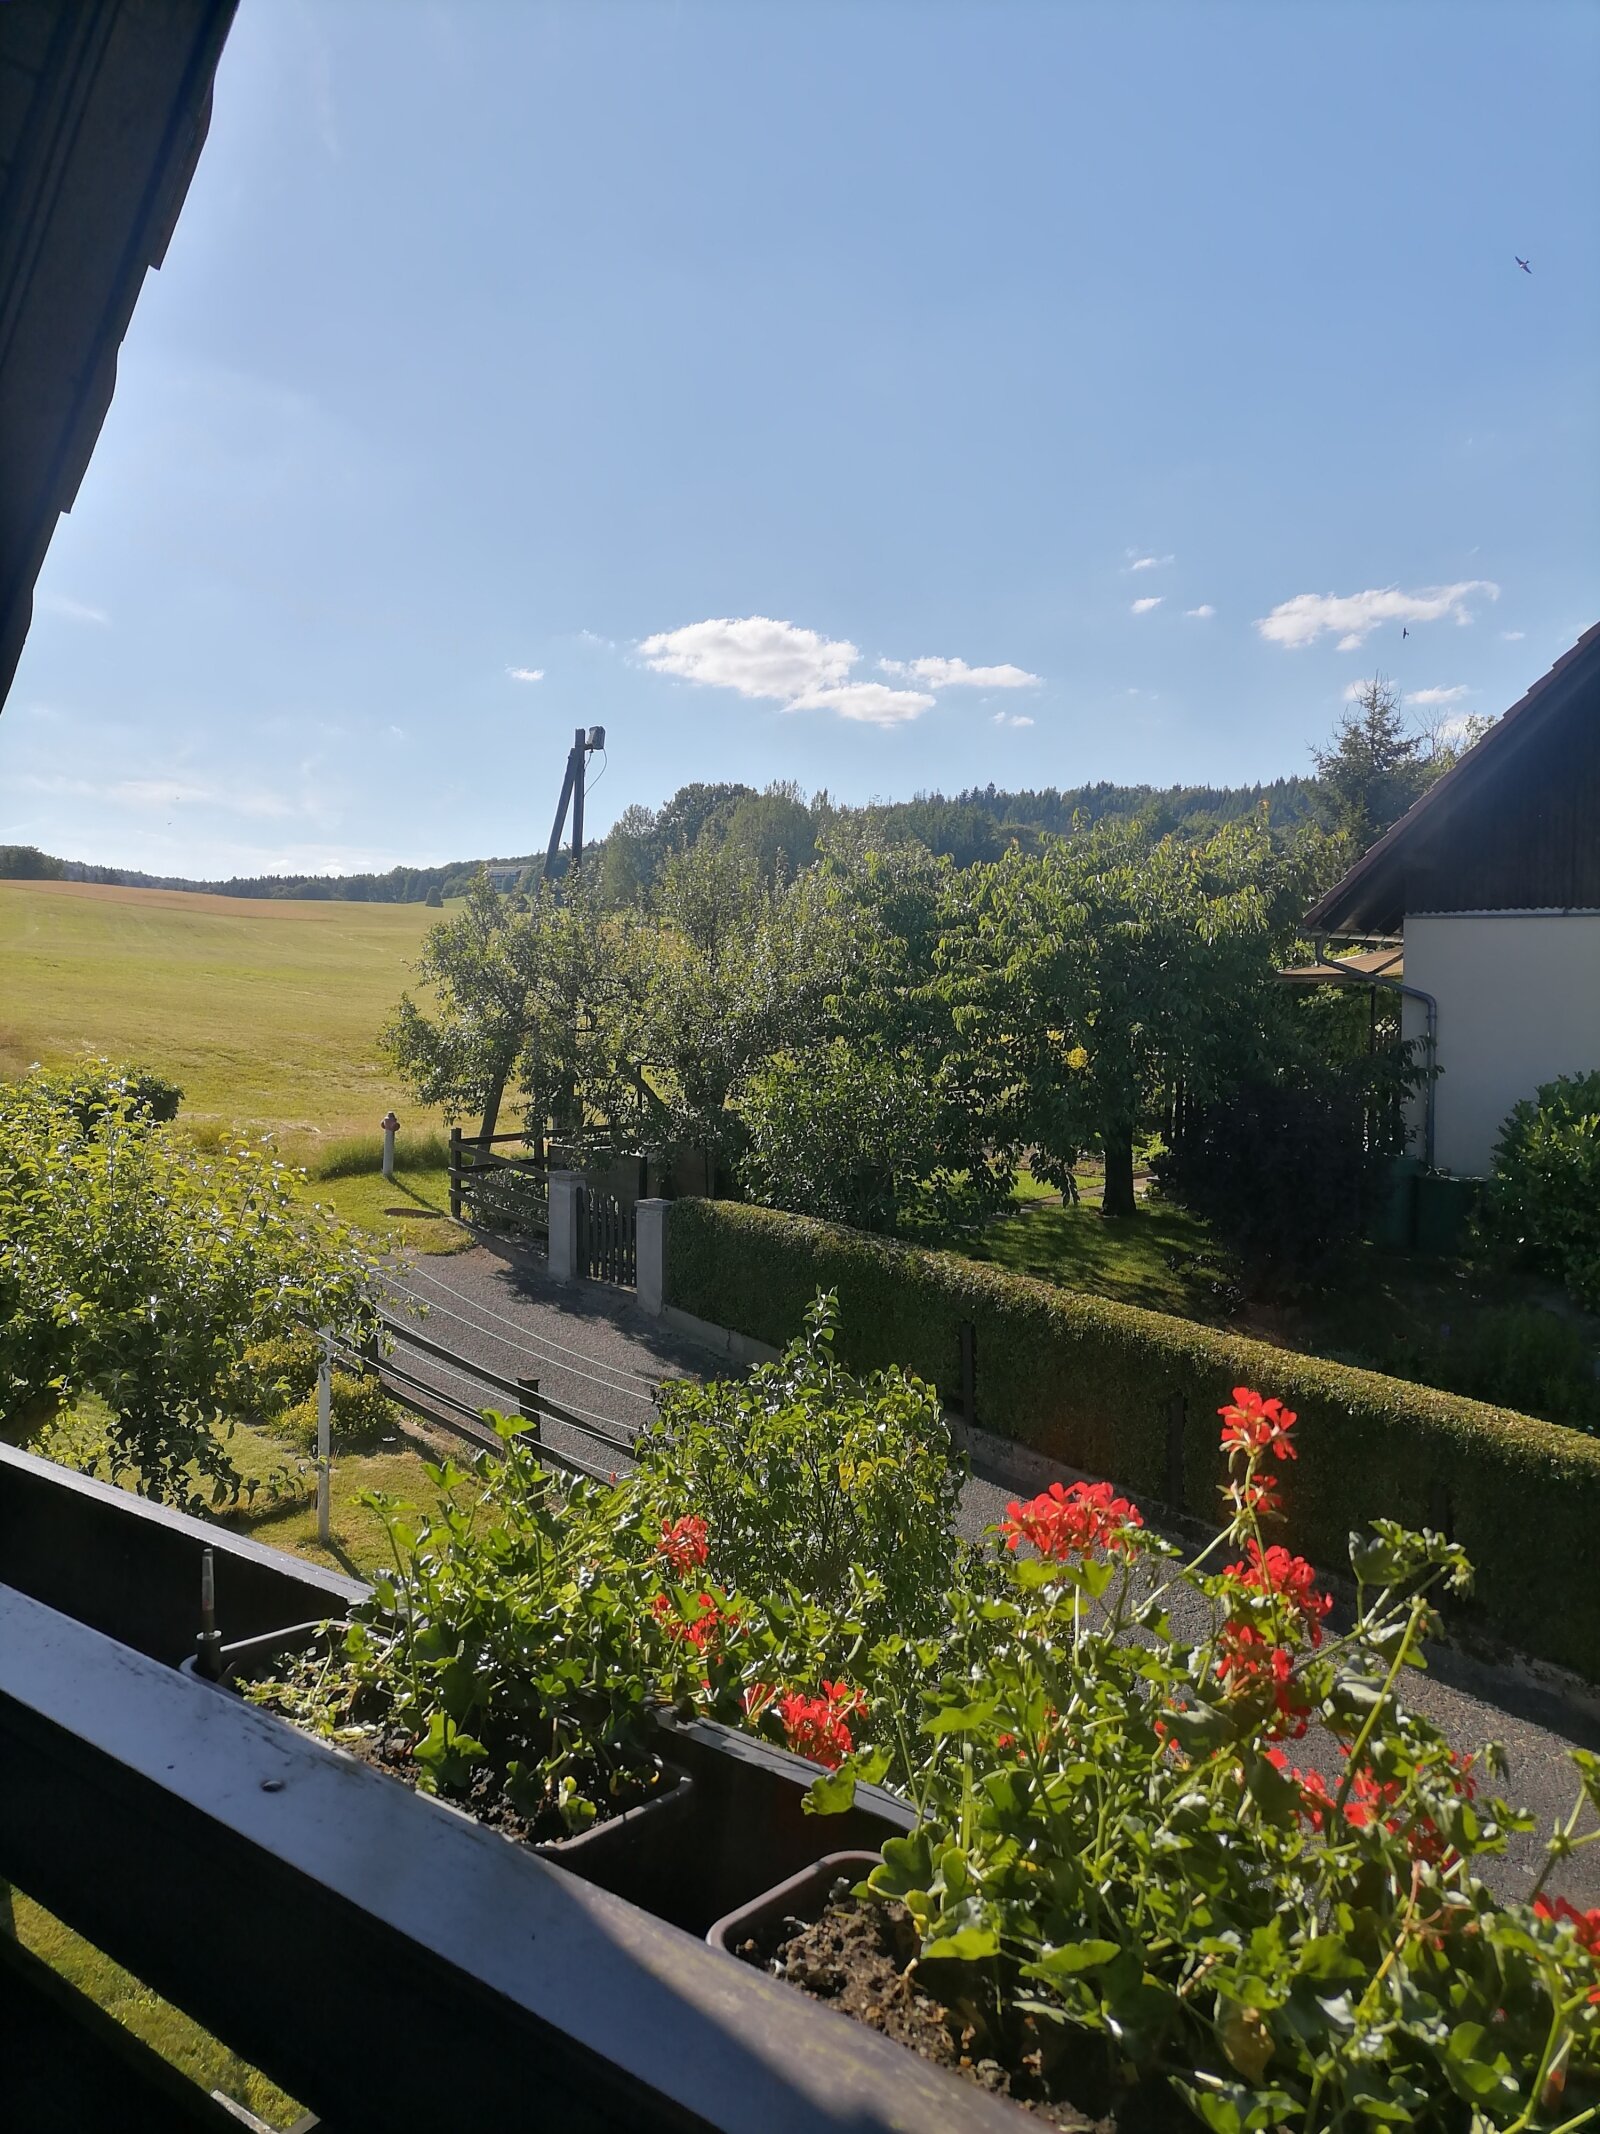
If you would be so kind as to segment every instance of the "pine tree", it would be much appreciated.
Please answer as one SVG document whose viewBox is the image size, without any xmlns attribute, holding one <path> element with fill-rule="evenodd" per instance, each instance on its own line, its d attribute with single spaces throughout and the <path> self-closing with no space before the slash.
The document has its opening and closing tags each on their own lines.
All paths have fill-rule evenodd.
<svg viewBox="0 0 1600 2134">
<path fill-rule="evenodd" d="M 1425 736 L 1407 733 L 1402 721 L 1400 692 L 1385 676 L 1378 674 L 1360 686 L 1327 749 L 1315 752 L 1316 770 L 1325 790 L 1331 829 L 1348 834 L 1359 850 L 1371 845 L 1407 811 L 1431 781 L 1431 769 L 1425 751 Z"/>
</svg>

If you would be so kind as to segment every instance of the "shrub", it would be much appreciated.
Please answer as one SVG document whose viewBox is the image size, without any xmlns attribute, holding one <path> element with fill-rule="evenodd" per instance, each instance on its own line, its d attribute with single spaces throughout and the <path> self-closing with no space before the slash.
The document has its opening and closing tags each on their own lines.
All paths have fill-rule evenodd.
<svg viewBox="0 0 1600 2134">
<path fill-rule="evenodd" d="M 231 1375 L 222 1397 L 228 1412 L 239 1420 L 264 1422 L 304 1399 L 316 1389 L 321 1344 L 311 1332 L 294 1331 L 249 1345 Z"/>
<path fill-rule="evenodd" d="M 747 1190 L 762 1203 L 892 1234 L 905 1203 L 918 1197 L 921 1181 L 939 1168 L 937 1099 L 918 1060 L 886 1051 L 868 1054 L 840 1037 L 800 1052 L 776 1055 L 752 1080 L 737 1106 L 750 1138 L 738 1166 Z"/>
<path fill-rule="evenodd" d="M 330 1437 L 334 1452 L 355 1453 L 371 1451 L 393 1440 L 402 1423 L 401 1411 L 375 1376 L 354 1374 L 335 1369 L 332 1375 L 330 1410 Z M 318 1407 L 313 1367 L 311 1392 L 280 1412 L 272 1421 L 271 1428 L 302 1453 L 316 1451 Z"/>
<path fill-rule="evenodd" d="M 1587 1310 L 1600 1311 L 1600 1071 L 1563 1077 L 1540 1087 L 1535 1100 L 1518 1102 L 1507 1119 L 1494 1153 L 1492 1173 L 1481 1218 L 1488 1237 L 1504 1255 L 1519 1257 L 1561 1281 L 1575 1302 Z"/>
<path fill-rule="evenodd" d="M 833 1295 L 821 1295 L 806 1307 L 804 1337 L 791 1343 L 780 1361 L 759 1367 L 744 1381 L 667 1380 L 659 1390 L 660 1417 L 642 1432 L 637 1449 L 640 1476 L 667 1519 L 693 1512 L 709 1529 L 708 1573 L 721 1583 L 760 1593 L 781 1593 L 791 1586 L 821 1605 L 852 1608 L 871 1636 L 919 1635 L 940 1619 L 956 1563 L 955 1522 L 961 1481 L 935 1391 L 893 1367 L 857 1382 L 833 1355 L 839 1310 Z"/>
<path fill-rule="evenodd" d="M 217 1504 L 237 1492 L 241 1478 L 215 1425 L 240 1354 L 251 1342 L 290 1332 L 307 1319 L 359 1338 L 374 1319 L 375 1279 L 371 1256 L 350 1231 L 303 1205 L 285 1168 L 260 1149 L 233 1142 L 211 1156 L 193 1149 L 114 1079 L 83 1097 L 83 1086 L 38 1076 L 0 1088 L 0 1408 L 23 1407 L 49 1391 L 69 1403 L 90 1392 L 105 1402 L 111 1474 L 130 1474 L 141 1493 L 205 1510 L 204 1484 Z"/>
<path fill-rule="evenodd" d="M 1556 1422 L 1591 1431 L 1600 1430 L 1600 1382 L 1593 1336 L 1572 1320 L 1539 1305 L 1511 1304 L 1477 1311 L 1459 1328 L 1409 1348 L 1397 1346 L 1383 1357 L 1387 1369 L 1491 1403 L 1513 1404 Z"/>
<path fill-rule="evenodd" d="M 839 1295 L 843 1360 L 857 1372 L 896 1363 L 952 1396 L 960 1389 L 960 1325 L 975 1328 L 979 1422 L 1068 1465 L 1209 1518 L 1221 1479 L 1213 1436 L 1200 1426 L 1236 1385 L 1270 1381 L 1300 1414 L 1301 1456 L 1284 1494 L 1296 1547 L 1322 1564 L 1342 1561 L 1348 1535 L 1376 1513 L 1415 1528 L 1448 1526 L 1478 1567 L 1474 1598 L 1464 1617 L 1522 1649 L 1600 1678 L 1600 1586 L 1585 1570 L 1600 1523 L 1600 1441 L 1513 1411 L 1292 1352 L 1147 1310 L 1080 1295 L 978 1263 L 750 1206 L 680 1200 L 671 1213 L 668 1303 L 763 1341 L 780 1344 L 821 1287 Z"/>
<path fill-rule="evenodd" d="M 184 1093 L 179 1085 L 149 1069 L 119 1065 L 103 1058 L 68 1068 L 50 1071 L 34 1070 L 26 1085 L 38 1100 L 64 1107 L 84 1134 L 93 1132 L 119 1104 L 132 1114 L 158 1124 L 170 1123 L 177 1115 Z"/>
</svg>

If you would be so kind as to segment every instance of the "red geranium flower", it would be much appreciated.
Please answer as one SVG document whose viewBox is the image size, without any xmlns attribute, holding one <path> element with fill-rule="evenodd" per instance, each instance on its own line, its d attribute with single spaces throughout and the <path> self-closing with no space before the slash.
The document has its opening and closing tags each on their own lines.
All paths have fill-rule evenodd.
<svg viewBox="0 0 1600 2134">
<path fill-rule="evenodd" d="M 1534 1899 L 1534 1915 L 1545 1922 L 1570 1926 L 1578 1944 L 1595 1964 L 1600 1968 L 1600 1907 L 1581 1911 L 1565 1898 L 1548 1899 L 1541 1894 Z M 1587 1997 L 1590 2004 L 1600 2006 L 1600 1984 Z"/>
<path fill-rule="evenodd" d="M 1269 1690 L 1276 1717 L 1269 1734 L 1304 1736 L 1311 1708 L 1293 1677 L 1293 1657 L 1287 1648 L 1272 1644 L 1265 1635 L 1251 1624 L 1229 1621 L 1223 1624 L 1218 1640 L 1217 1673 L 1230 1695 L 1246 1696 L 1263 1687 Z"/>
<path fill-rule="evenodd" d="M 1296 1457 L 1296 1448 L 1289 1441 L 1288 1434 L 1297 1420 L 1296 1412 L 1285 1410 L 1277 1398 L 1265 1399 L 1250 1388 L 1236 1387 L 1232 1402 L 1217 1411 L 1224 1421 L 1220 1447 L 1229 1454 L 1241 1453 L 1247 1456 L 1270 1451 L 1280 1460 Z"/>
<path fill-rule="evenodd" d="M 674 1640 L 687 1640 L 698 1652 L 705 1652 L 737 1629 L 740 1620 L 736 1613 L 723 1610 L 716 1596 L 708 1592 L 700 1592 L 694 1615 L 685 1619 L 678 1614 L 674 1601 L 665 1593 L 656 1594 L 651 1604 L 653 1613 Z"/>
<path fill-rule="evenodd" d="M 1139 1511 L 1126 1499 L 1115 1495 L 1111 1484 L 1078 1482 L 1065 1487 L 1058 1482 L 1024 1505 L 1013 1499 L 999 1528 L 1013 1552 L 1025 1541 L 1046 1558 L 1065 1561 L 1072 1555 L 1098 1549 L 1131 1549 L 1133 1532 L 1144 1525 Z"/>
<path fill-rule="evenodd" d="M 657 1553 L 664 1557 L 672 1571 L 679 1577 L 686 1577 L 694 1570 L 704 1566 L 708 1556 L 708 1530 L 706 1520 L 690 1513 L 670 1523 L 663 1522 L 661 1538 L 657 1545 Z"/>
<path fill-rule="evenodd" d="M 842 1682 L 822 1682 L 820 1696 L 808 1696 L 798 1691 L 789 1691 L 778 1700 L 778 1710 L 789 1748 L 835 1770 L 852 1751 L 853 1742 L 848 1723 L 850 1718 L 865 1714 L 867 1706 L 864 1694 Z"/>
<path fill-rule="evenodd" d="M 1316 1590 L 1314 1568 L 1303 1558 L 1293 1555 L 1283 1547 L 1275 1544 L 1264 1551 L 1253 1537 L 1247 1544 L 1247 1560 L 1229 1565 L 1223 1576 L 1245 1592 L 1273 1596 L 1286 1602 L 1303 1620 L 1313 1647 L 1321 1644 L 1321 1621 L 1332 1609 L 1332 1597 Z"/>
</svg>

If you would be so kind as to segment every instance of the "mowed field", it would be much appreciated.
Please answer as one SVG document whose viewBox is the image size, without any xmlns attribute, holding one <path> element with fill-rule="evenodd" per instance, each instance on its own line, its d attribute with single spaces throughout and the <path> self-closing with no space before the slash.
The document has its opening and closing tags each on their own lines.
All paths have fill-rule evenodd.
<svg viewBox="0 0 1600 2134">
<path fill-rule="evenodd" d="M 373 1131 L 391 1105 L 414 1127 L 439 1125 L 409 1102 L 381 1056 L 378 1035 L 410 977 L 409 966 L 438 913 L 420 905 L 269 901 L 72 883 L 0 881 L 0 1076 L 19 1077 L 36 1061 L 53 1065 L 96 1054 L 149 1066 L 184 1086 L 184 1119 L 275 1131 L 288 1151 L 310 1153 L 323 1137 Z"/>
</svg>

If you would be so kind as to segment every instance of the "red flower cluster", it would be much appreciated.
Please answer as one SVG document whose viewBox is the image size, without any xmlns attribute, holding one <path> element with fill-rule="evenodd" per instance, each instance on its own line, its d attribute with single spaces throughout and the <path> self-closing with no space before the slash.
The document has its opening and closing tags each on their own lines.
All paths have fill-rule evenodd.
<svg viewBox="0 0 1600 2134">
<path fill-rule="evenodd" d="M 1133 1532 L 1144 1525 L 1140 1513 L 1129 1501 L 1114 1494 L 1111 1483 L 1075 1483 L 1067 1487 L 1057 1482 L 1025 1505 L 1013 1500 L 1000 1527 L 1011 1551 L 1028 1541 L 1043 1557 L 1064 1561 L 1074 1554 L 1099 1549 L 1131 1548 Z"/>
<path fill-rule="evenodd" d="M 1293 1677 L 1293 1657 L 1287 1648 L 1274 1644 L 1253 1625 L 1231 1621 L 1224 1623 L 1218 1638 L 1217 1674 L 1231 1695 L 1246 1696 L 1263 1687 L 1270 1689 L 1276 1719 L 1269 1732 L 1276 1737 L 1287 1733 L 1296 1738 L 1305 1735 L 1310 1708 Z"/>
<path fill-rule="evenodd" d="M 1581 1911 L 1565 1898 L 1548 1899 L 1541 1894 L 1534 1901 L 1535 1916 L 1543 1921 L 1570 1926 L 1579 1945 L 1596 1965 L 1600 1968 L 1600 1908 Z M 1600 2005 L 1600 1983 L 1587 1996 L 1590 2005 Z"/>
<path fill-rule="evenodd" d="M 1280 1598 L 1302 1619 L 1313 1647 L 1321 1644 L 1321 1621 L 1332 1609 L 1332 1597 L 1316 1590 L 1314 1568 L 1305 1560 L 1277 1544 L 1264 1550 L 1253 1538 L 1246 1543 L 1248 1560 L 1229 1565 L 1223 1576 L 1242 1591 Z"/>
<path fill-rule="evenodd" d="M 837 1769 L 854 1748 L 848 1720 L 867 1712 L 865 1696 L 845 1683 L 823 1681 L 820 1696 L 811 1697 L 791 1690 L 778 1699 L 778 1710 L 789 1748 L 831 1769 Z"/>
<path fill-rule="evenodd" d="M 708 1529 L 705 1519 L 693 1514 L 682 1516 L 670 1524 L 663 1521 L 661 1538 L 656 1549 L 677 1576 L 684 1577 L 705 1565 L 708 1555 Z"/>
<path fill-rule="evenodd" d="M 1392 1835 L 1401 1835 L 1413 1857 L 1437 1864 L 1451 1857 L 1451 1850 L 1431 1816 L 1414 1810 L 1405 1821 L 1395 1813 L 1404 1790 L 1399 1780 L 1379 1781 L 1366 1766 L 1356 1769 L 1342 1814 L 1349 1827 L 1360 1830 L 1381 1824 Z M 1268 1757 L 1299 1790 L 1302 1797 L 1302 1813 L 1311 1829 L 1323 1833 L 1334 1810 L 1335 1795 L 1317 1772 L 1306 1773 L 1290 1765 L 1282 1750 L 1271 1749 Z M 1471 1757 L 1451 1756 L 1456 1768 L 1454 1783 L 1457 1797 L 1470 1800 L 1476 1797 L 1476 1783 L 1471 1774 Z M 1594 1915 L 1600 1932 L 1600 1915 Z"/>
<path fill-rule="evenodd" d="M 716 1596 L 709 1592 L 700 1592 L 695 1616 L 685 1620 L 679 1617 L 673 1600 L 665 1593 L 657 1594 L 652 1602 L 652 1612 L 674 1639 L 687 1641 L 700 1653 L 716 1647 L 726 1635 L 732 1634 L 738 1628 L 739 1618 L 736 1613 L 723 1611 Z"/>
<path fill-rule="evenodd" d="M 1225 1423 L 1220 1437 L 1222 1450 L 1230 1454 L 1258 1455 L 1270 1451 L 1279 1461 L 1296 1457 L 1296 1449 L 1287 1436 L 1297 1419 L 1296 1412 L 1285 1410 L 1276 1398 L 1265 1400 L 1250 1388 L 1234 1388 L 1233 1401 L 1217 1411 Z"/>
</svg>

